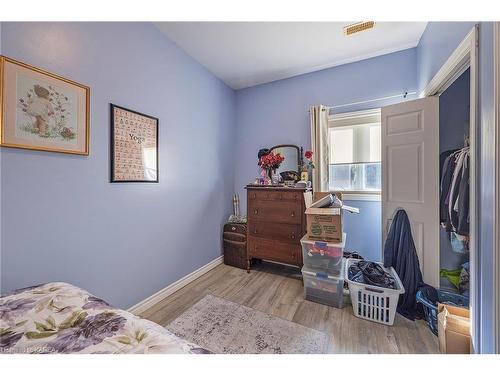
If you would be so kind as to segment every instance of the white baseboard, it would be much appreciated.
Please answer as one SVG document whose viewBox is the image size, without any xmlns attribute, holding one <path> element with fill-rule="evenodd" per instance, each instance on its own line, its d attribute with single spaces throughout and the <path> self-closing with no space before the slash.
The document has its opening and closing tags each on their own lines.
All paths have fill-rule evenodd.
<svg viewBox="0 0 500 375">
<path fill-rule="evenodd" d="M 223 256 L 220 256 L 207 264 L 203 266 L 166 287 L 129 308 L 128 311 L 133 314 L 138 315 L 142 313 L 162 300 L 167 297 L 179 290 L 191 282 L 200 277 L 214 268 L 219 265 L 223 263 Z"/>
</svg>

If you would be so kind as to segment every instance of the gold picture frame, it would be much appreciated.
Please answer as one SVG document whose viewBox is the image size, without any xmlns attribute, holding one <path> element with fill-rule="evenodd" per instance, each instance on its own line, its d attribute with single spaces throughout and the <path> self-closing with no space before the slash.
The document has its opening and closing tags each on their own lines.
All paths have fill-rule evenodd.
<svg viewBox="0 0 500 375">
<path fill-rule="evenodd" d="M 89 156 L 90 119 L 90 88 L 84 85 L 19 61 L 0 55 L 0 146 L 6 147 L 73 154 Z"/>
</svg>

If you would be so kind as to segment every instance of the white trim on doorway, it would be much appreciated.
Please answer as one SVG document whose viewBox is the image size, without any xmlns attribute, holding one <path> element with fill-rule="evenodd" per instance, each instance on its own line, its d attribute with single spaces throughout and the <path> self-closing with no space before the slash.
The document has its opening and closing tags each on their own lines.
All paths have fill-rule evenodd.
<svg viewBox="0 0 500 375">
<path fill-rule="evenodd" d="M 470 55 L 473 47 L 476 45 L 477 39 L 477 26 L 471 30 L 436 74 L 420 94 L 421 98 L 428 96 L 439 95 L 443 92 L 462 74 L 470 67 L 471 63 Z"/>
<path fill-rule="evenodd" d="M 211 270 L 221 264 L 223 264 L 223 256 L 219 256 L 207 264 L 194 271 L 143 300 L 128 309 L 132 314 L 138 315 L 142 313 L 159 302 L 182 288 Z"/>
<path fill-rule="evenodd" d="M 470 180 L 474 182 L 470 184 L 470 268 L 471 275 L 470 282 L 471 328 L 472 345 L 475 353 L 480 353 L 480 332 L 479 269 L 478 244 L 479 243 L 478 218 L 477 194 L 478 190 L 477 169 L 480 160 L 477 146 L 478 134 L 478 58 L 479 36 L 479 26 L 475 25 L 463 40 L 421 93 L 421 97 L 441 95 L 465 70 L 470 67 L 470 152 L 474 160 L 471 164 Z"/>
<path fill-rule="evenodd" d="M 494 245 L 493 252 L 494 279 L 493 294 L 494 318 L 494 333 L 495 337 L 494 344 L 494 352 L 498 354 L 500 351 L 500 265 L 500 201 L 500 22 L 494 22 L 494 89 L 495 143 L 495 203 L 496 201 L 494 217 L 495 223 Z"/>
</svg>

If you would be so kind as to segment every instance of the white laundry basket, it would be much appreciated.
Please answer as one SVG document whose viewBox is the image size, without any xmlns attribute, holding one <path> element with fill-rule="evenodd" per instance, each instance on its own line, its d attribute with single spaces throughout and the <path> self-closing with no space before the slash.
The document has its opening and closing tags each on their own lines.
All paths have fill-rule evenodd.
<svg viewBox="0 0 500 375">
<path fill-rule="evenodd" d="M 351 265 L 360 261 L 359 259 L 348 259 L 346 263 L 345 274 L 345 280 L 348 282 L 351 301 L 353 308 L 354 315 L 360 318 L 388 325 L 393 325 L 394 320 L 399 297 L 405 290 L 394 268 L 390 267 L 384 269 L 392 274 L 397 284 L 397 289 L 390 289 L 356 282 L 349 280 L 349 269 Z M 377 263 L 382 266 L 382 263 Z"/>
</svg>

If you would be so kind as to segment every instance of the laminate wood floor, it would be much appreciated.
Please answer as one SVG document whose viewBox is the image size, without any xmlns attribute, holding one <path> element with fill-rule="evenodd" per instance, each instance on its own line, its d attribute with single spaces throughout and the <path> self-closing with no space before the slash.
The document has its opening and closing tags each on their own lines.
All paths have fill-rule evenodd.
<svg viewBox="0 0 500 375">
<path fill-rule="evenodd" d="M 299 269 L 264 262 L 254 266 L 249 274 L 244 270 L 224 265 L 220 265 L 144 312 L 141 316 L 164 326 L 176 318 L 206 295 L 211 294 L 254 309 L 288 320 L 307 327 L 322 331 L 329 335 L 328 353 L 438 353 L 438 340 L 430 331 L 424 321 L 410 321 L 397 314 L 393 326 L 387 326 L 357 318 L 353 315 L 352 308 L 348 296 L 344 309 L 338 309 L 304 300 L 302 282 Z"/>
</svg>

